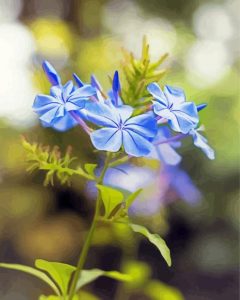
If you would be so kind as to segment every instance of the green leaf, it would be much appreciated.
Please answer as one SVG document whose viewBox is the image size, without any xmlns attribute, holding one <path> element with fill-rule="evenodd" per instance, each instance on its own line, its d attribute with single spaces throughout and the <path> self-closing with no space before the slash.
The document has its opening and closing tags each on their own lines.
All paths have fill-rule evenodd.
<svg viewBox="0 0 240 300">
<path fill-rule="evenodd" d="M 116 280 L 123 281 L 131 281 L 132 277 L 128 274 L 124 274 L 117 271 L 105 271 L 98 269 L 93 269 L 91 270 L 83 270 L 77 284 L 77 289 L 79 289 L 83 287 L 85 285 L 95 280 L 101 276 L 105 276 Z"/>
<path fill-rule="evenodd" d="M 91 176 L 95 177 L 95 173 L 94 172 L 97 166 L 97 164 L 92 164 L 88 163 L 84 165 L 84 168 L 88 174 L 93 175 Z"/>
<path fill-rule="evenodd" d="M 137 190 L 133 193 L 129 195 L 125 201 L 126 203 L 126 208 L 128 209 L 137 197 L 142 191 L 142 189 L 139 189 Z"/>
<path fill-rule="evenodd" d="M 114 208 L 122 203 L 123 201 L 124 196 L 123 195 L 120 191 L 111 187 L 100 185 L 96 185 L 96 186 L 100 191 L 104 206 L 105 210 L 105 217 L 109 217 Z"/>
<path fill-rule="evenodd" d="M 46 271 L 58 285 L 63 295 L 67 295 L 68 285 L 71 278 L 71 274 L 75 271 L 76 267 L 67 264 L 55 262 L 49 262 L 45 260 L 39 259 L 38 258 L 35 262 L 35 266 L 39 269 Z"/>
<path fill-rule="evenodd" d="M 153 234 L 148 231 L 148 229 L 143 226 L 134 224 L 129 224 L 133 231 L 141 234 L 145 236 L 150 242 L 156 246 L 169 266 L 171 266 L 171 260 L 170 251 L 164 240 L 157 234 Z"/>
<path fill-rule="evenodd" d="M 86 291 L 79 291 L 75 296 L 74 294 L 73 300 L 99 300 L 101 299 L 92 294 Z M 56 296 L 52 295 L 48 296 L 42 295 L 39 298 L 39 300 L 63 300 L 62 296 Z M 66 300 L 68 299 L 67 297 Z"/>
<path fill-rule="evenodd" d="M 11 269 L 21 271 L 27 273 L 36 277 L 40 279 L 49 285 L 57 295 L 60 295 L 58 288 L 56 285 L 45 273 L 38 270 L 32 267 L 22 265 L 18 264 L 14 264 L 0 263 L 0 267 L 8 269 Z"/>
<path fill-rule="evenodd" d="M 184 300 L 184 298 L 180 291 L 174 287 L 168 285 L 164 283 L 154 280 L 152 281 L 151 281 L 146 285 L 145 286 L 144 290 L 145 294 L 153 300 Z"/>
</svg>

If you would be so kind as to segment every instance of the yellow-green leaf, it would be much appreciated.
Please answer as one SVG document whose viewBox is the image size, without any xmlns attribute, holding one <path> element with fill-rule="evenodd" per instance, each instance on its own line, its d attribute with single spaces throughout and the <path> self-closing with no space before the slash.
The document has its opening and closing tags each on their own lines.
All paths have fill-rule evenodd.
<svg viewBox="0 0 240 300">
<path fill-rule="evenodd" d="M 123 281 L 131 281 L 132 277 L 128 274 L 124 274 L 117 271 L 105 271 L 98 269 L 92 269 L 90 270 L 84 270 L 82 271 L 79 279 L 77 285 L 77 289 L 79 289 L 83 287 L 85 285 L 95 280 L 101 276 L 105 276 L 116 280 Z"/>
<path fill-rule="evenodd" d="M 84 168 L 88 174 L 93 175 L 91 176 L 95 177 L 95 173 L 94 172 L 97 166 L 97 164 L 92 164 L 88 163 L 84 165 Z"/>
<path fill-rule="evenodd" d="M 67 264 L 55 262 L 49 262 L 45 260 L 39 259 L 35 260 L 35 265 L 37 268 L 47 272 L 57 284 L 59 287 L 63 295 L 67 295 L 68 286 L 71 276 L 71 275 L 76 268 L 73 266 Z"/>
<path fill-rule="evenodd" d="M 153 234 L 148 231 L 148 229 L 143 226 L 134 224 L 129 224 L 133 231 L 141 234 L 145 236 L 150 242 L 156 246 L 169 266 L 171 266 L 171 260 L 170 251 L 164 240 L 157 234 Z"/>
<path fill-rule="evenodd" d="M 123 202 L 123 197 L 124 199 L 123 193 L 118 190 L 111 187 L 106 186 L 102 185 L 96 185 L 99 190 L 100 191 L 104 206 L 105 210 L 105 217 L 109 217 L 109 216 L 113 210 L 116 206 Z"/>
<path fill-rule="evenodd" d="M 36 269 L 32 267 L 22 265 L 18 264 L 14 264 L 0 263 L 0 267 L 4 268 L 9 269 L 20 271 L 27 273 L 40 279 L 49 285 L 57 295 L 60 295 L 58 288 L 54 282 L 43 272 Z"/>
</svg>

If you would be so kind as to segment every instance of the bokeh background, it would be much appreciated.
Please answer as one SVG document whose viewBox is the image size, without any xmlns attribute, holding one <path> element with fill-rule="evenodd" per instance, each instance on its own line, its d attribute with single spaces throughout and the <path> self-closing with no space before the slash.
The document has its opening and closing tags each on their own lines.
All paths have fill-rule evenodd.
<svg viewBox="0 0 240 300">
<path fill-rule="evenodd" d="M 19 135 L 24 134 L 29 140 L 51 145 L 58 145 L 64 150 L 70 143 L 73 147 L 73 154 L 79 157 L 80 162 L 96 162 L 99 158 L 91 153 L 91 145 L 84 135 L 76 128 L 64 134 L 41 128 L 31 106 L 36 93 L 48 91 L 49 86 L 41 69 L 42 59 L 48 59 L 67 81 L 75 71 L 85 82 L 93 72 L 106 88 L 110 85 L 107 75 L 112 75 L 114 70 L 120 67 L 122 46 L 136 55 L 140 55 L 142 36 L 146 35 L 150 44 L 151 58 L 156 59 L 167 51 L 169 56 L 164 65 L 169 71 L 161 82 L 183 87 L 189 98 L 199 103 L 205 102 L 209 106 L 201 114 L 209 141 L 216 151 L 216 160 L 211 162 L 189 144 L 182 149 L 183 158 L 182 167 L 190 176 L 202 195 L 197 203 L 192 204 L 182 200 L 180 195 L 170 188 L 161 202 L 161 208 L 150 216 L 137 215 L 133 217 L 165 237 L 173 255 L 173 267 L 169 269 L 157 251 L 145 241 L 131 236 L 121 228 L 100 228 L 88 257 L 87 268 L 98 267 L 105 269 L 130 270 L 138 278 L 134 286 L 123 286 L 109 279 L 100 279 L 86 288 L 102 300 L 115 299 L 119 300 L 132 299 L 186 300 L 215 300 L 238 299 L 239 233 L 239 39 L 239 2 L 235 0 L 131 0 L 114 1 L 110 0 L 0 0 L 0 246 L 0 261 L 33 265 L 35 257 L 75 264 L 84 236 L 92 217 L 94 202 L 84 183 L 75 177 L 70 188 L 56 183 L 54 187 L 42 187 L 44 175 L 40 172 L 28 174 Z M 5 300 L 35 300 L 40 293 L 46 294 L 50 292 L 42 283 L 26 275 L 12 271 L 0 270 L 0 299 Z"/>
</svg>

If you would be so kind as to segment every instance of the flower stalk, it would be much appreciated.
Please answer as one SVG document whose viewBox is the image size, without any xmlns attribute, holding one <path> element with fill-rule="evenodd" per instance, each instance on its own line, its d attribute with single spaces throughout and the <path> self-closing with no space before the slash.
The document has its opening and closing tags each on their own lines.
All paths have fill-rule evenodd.
<svg viewBox="0 0 240 300">
<path fill-rule="evenodd" d="M 70 287 L 69 296 L 69 300 L 72 300 L 76 292 L 77 284 L 78 280 L 81 275 L 81 272 L 85 264 L 89 249 L 90 249 L 92 240 L 100 214 L 101 206 L 101 195 L 99 191 L 98 194 L 96 202 L 95 211 L 92 223 L 84 244 L 78 261 L 77 268 L 74 274 Z M 104 166 L 100 175 L 97 180 L 97 184 L 102 184 L 104 177 L 105 174 L 109 166 L 109 163 L 112 157 L 111 153 L 107 153 L 107 155 Z"/>
</svg>

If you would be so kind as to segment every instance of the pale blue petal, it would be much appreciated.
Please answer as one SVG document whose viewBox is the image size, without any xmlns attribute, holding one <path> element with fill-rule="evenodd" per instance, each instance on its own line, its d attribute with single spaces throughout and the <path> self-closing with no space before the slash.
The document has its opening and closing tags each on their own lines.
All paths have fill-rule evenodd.
<svg viewBox="0 0 240 300">
<path fill-rule="evenodd" d="M 48 61 L 44 61 L 42 65 L 44 71 L 48 78 L 48 79 L 52 85 L 61 85 L 61 79 L 57 72 L 54 68 Z"/>
<path fill-rule="evenodd" d="M 117 111 L 114 107 L 109 107 L 108 105 L 100 103 L 96 103 L 89 101 L 85 104 L 84 110 L 83 108 L 82 112 L 84 115 L 86 120 L 100 126 L 114 127 L 118 127 L 120 121 L 120 117 L 118 112 Z"/>
<path fill-rule="evenodd" d="M 65 102 L 67 101 L 70 95 L 74 90 L 74 86 L 72 81 L 68 81 L 63 87 L 63 98 Z"/>
<path fill-rule="evenodd" d="M 155 118 L 150 114 L 142 114 L 131 118 L 125 123 L 124 128 L 129 129 L 149 139 L 149 138 L 153 138 L 156 136 L 157 132 L 157 124 Z"/>
<path fill-rule="evenodd" d="M 152 144 L 146 139 L 140 135 L 132 131 L 128 130 L 123 130 L 123 143 L 125 151 L 127 154 L 138 157 L 143 156 L 145 156 L 151 152 L 152 148 Z"/>
<path fill-rule="evenodd" d="M 87 101 L 89 100 L 78 99 L 80 100 L 76 101 L 73 103 L 69 101 L 65 103 L 65 107 L 67 111 L 70 111 L 79 110 L 85 107 L 86 100 Z"/>
<path fill-rule="evenodd" d="M 181 129 L 176 131 L 180 131 L 183 133 L 187 133 L 192 129 L 196 127 L 199 121 L 198 113 L 197 110 L 196 105 L 192 102 L 186 102 L 179 105 L 174 106 L 174 107 L 171 111 L 176 117 L 179 125 L 179 129 Z M 175 130 L 176 130 L 176 128 L 172 128 Z"/>
<path fill-rule="evenodd" d="M 59 105 L 59 103 L 54 97 L 46 95 L 37 95 L 35 98 L 33 105 L 33 107 L 32 105 L 34 111 L 39 114 L 43 114 L 47 112 L 48 110 L 53 108 Z"/>
<path fill-rule="evenodd" d="M 58 101 L 60 103 L 64 103 L 63 96 L 63 87 L 61 86 L 54 86 L 50 88 L 50 95 L 54 97 L 55 99 L 56 97 L 56 101 Z"/>
<path fill-rule="evenodd" d="M 90 137 L 93 144 L 95 148 L 99 150 L 103 150 L 113 152 L 117 152 L 120 148 L 122 144 L 122 132 L 119 130 L 115 128 L 102 128 L 91 133 Z"/>
<path fill-rule="evenodd" d="M 212 160 L 215 159 L 215 153 L 213 149 L 207 144 L 207 139 L 204 137 L 199 133 L 195 130 L 192 130 L 190 133 L 190 135 L 192 135 L 194 143 L 195 146 L 200 148 L 205 154 L 208 158 Z"/>
<path fill-rule="evenodd" d="M 162 114 L 164 114 L 165 115 L 168 110 L 169 112 L 169 108 L 166 105 L 156 101 L 153 101 L 153 109 L 154 113 L 162 117 L 163 117 Z"/>
<path fill-rule="evenodd" d="M 65 116 L 57 119 L 55 120 L 53 125 L 52 126 L 55 130 L 63 132 L 70 129 L 78 124 L 74 118 L 69 114 L 65 114 Z"/>
<path fill-rule="evenodd" d="M 41 114 L 40 120 L 46 123 L 51 124 L 54 119 L 55 118 L 59 108 L 59 106 L 57 106 L 49 110 L 45 113 L 42 116 Z"/>
<path fill-rule="evenodd" d="M 96 92 L 95 88 L 94 88 L 90 85 L 85 85 L 82 87 L 77 89 L 73 92 L 71 94 L 68 99 L 68 101 L 69 101 L 73 102 L 78 100 L 80 98 L 87 98 L 95 94 L 96 94 Z"/>
<path fill-rule="evenodd" d="M 125 105 L 123 105 L 119 107 L 118 106 L 117 110 L 120 116 L 122 123 L 125 123 L 131 116 L 133 112 L 133 108 L 131 106 Z"/>
<path fill-rule="evenodd" d="M 182 158 L 181 157 L 170 145 L 166 143 L 167 144 L 161 144 L 157 146 L 156 147 L 156 151 L 158 155 L 158 158 L 164 163 L 168 165 L 176 165 L 180 163 Z"/>
<path fill-rule="evenodd" d="M 157 83 L 154 82 L 154 83 L 149 84 L 147 87 L 148 92 L 159 102 L 165 107 L 169 104 L 167 99 L 165 95 Z"/>
<path fill-rule="evenodd" d="M 186 98 L 183 90 L 180 88 L 173 87 L 166 85 L 164 88 L 164 92 L 170 104 L 180 104 L 185 102 L 186 100 Z"/>
</svg>

